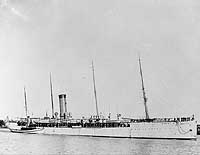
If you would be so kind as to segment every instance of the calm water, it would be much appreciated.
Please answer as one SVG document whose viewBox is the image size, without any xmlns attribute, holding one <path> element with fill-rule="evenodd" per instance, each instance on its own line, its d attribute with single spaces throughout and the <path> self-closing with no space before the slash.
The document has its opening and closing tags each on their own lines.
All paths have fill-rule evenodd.
<svg viewBox="0 0 200 155">
<path fill-rule="evenodd" d="M 101 154 L 109 154 L 114 155 L 118 154 L 145 155 L 189 155 L 200 155 L 200 136 L 197 141 L 179 140 L 154 140 L 136 139 L 104 138 L 85 137 L 69 136 L 36 135 L 32 134 L 22 134 L 6 132 L 0 132 L 0 154 L 43 154 L 70 154 L 68 155 L 75 154 L 94 154 L 92 155 Z"/>
</svg>

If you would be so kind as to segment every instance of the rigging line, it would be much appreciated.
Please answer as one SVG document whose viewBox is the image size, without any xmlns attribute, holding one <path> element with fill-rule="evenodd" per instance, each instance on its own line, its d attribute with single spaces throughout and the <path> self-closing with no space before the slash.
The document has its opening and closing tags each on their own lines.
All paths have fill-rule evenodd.
<svg viewBox="0 0 200 155">
<path fill-rule="evenodd" d="M 156 88 L 157 90 L 161 90 L 163 86 L 165 89 L 169 89 L 169 87 L 167 86 L 165 81 L 161 78 L 160 77 L 158 81 L 157 79 L 158 85 L 161 86 Z M 148 73 L 147 76 L 147 80 L 152 81 L 156 79 L 152 78 L 151 73 Z M 160 98 L 158 99 L 162 100 L 162 102 L 167 103 L 168 102 L 169 104 L 169 99 L 168 101 L 165 97 L 165 101 L 163 98 L 159 97 L 156 98 Z M 155 99 L 153 96 L 150 98 Z"/>
</svg>

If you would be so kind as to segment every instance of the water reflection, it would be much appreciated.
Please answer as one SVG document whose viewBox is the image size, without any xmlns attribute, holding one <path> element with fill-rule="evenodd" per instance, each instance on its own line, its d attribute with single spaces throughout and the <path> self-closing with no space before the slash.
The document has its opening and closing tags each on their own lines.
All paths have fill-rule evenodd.
<svg viewBox="0 0 200 155">
<path fill-rule="evenodd" d="M 160 140 L 152 139 L 154 140 L 148 139 L 132 139 L 124 138 L 126 139 L 116 138 L 107 138 L 89 137 L 67 136 L 38 135 L 26 134 L 0 133 L 0 154 L 71 154 L 103 154 L 113 155 L 120 154 L 131 154 L 140 155 L 138 154 L 147 155 L 155 155 L 184 154 L 200 154 L 200 144 L 199 140 L 195 141 L 183 140 Z"/>
</svg>

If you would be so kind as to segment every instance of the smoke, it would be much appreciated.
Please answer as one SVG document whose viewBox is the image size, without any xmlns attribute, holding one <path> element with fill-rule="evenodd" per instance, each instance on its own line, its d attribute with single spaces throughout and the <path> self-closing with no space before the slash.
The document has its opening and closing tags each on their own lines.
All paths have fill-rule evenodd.
<svg viewBox="0 0 200 155">
<path fill-rule="evenodd" d="M 15 8 L 11 6 L 9 2 L 7 1 L 9 0 L 1 0 L 0 3 L 0 10 L 2 8 L 6 8 L 8 10 L 13 14 L 18 17 L 24 20 L 24 21 L 28 21 L 28 17 Z"/>
<path fill-rule="evenodd" d="M 14 8 L 12 7 L 10 7 L 10 9 L 14 15 L 15 15 L 26 21 L 28 21 L 28 17 L 24 15 L 20 12 Z"/>
</svg>

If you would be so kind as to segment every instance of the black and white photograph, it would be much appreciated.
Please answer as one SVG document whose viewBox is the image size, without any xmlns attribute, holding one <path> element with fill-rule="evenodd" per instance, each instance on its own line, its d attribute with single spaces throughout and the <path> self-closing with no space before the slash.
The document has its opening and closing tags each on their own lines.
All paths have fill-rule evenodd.
<svg viewBox="0 0 200 155">
<path fill-rule="evenodd" d="M 0 154 L 5 155 L 196 155 L 200 154 L 200 0 L 195 0 L 0 0 Z"/>
</svg>

